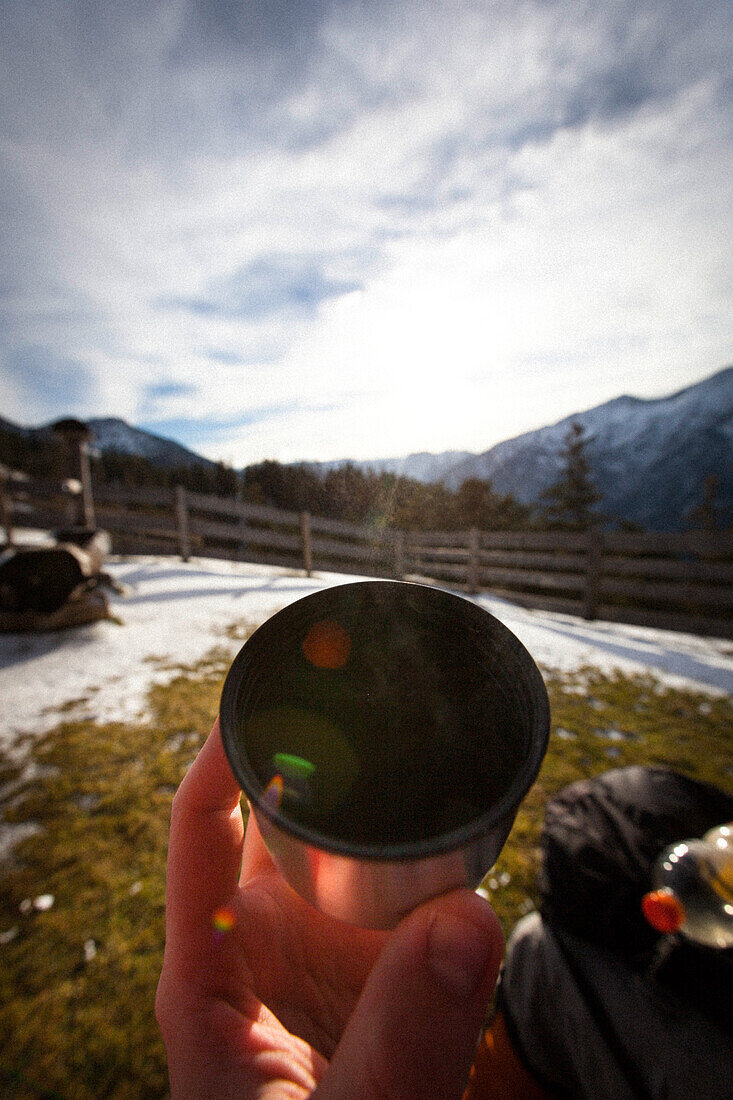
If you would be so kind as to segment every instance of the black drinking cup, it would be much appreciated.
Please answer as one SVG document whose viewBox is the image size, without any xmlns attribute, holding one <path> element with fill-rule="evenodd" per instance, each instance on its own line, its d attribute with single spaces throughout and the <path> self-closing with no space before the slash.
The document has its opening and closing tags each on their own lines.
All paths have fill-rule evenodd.
<svg viewBox="0 0 733 1100">
<path fill-rule="evenodd" d="M 527 650 L 501 622 L 470 600 L 438 588 L 405 582 L 367 581 L 335 586 L 304 597 L 275 614 L 248 639 L 233 662 L 223 688 L 220 710 L 223 744 L 232 769 L 248 799 L 268 849 L 285 878 L 301 896 L 329 915 L 366 927 L 389 928 L 423 900 L 459 886 L 476 887 L 495 862 L 511 828 L 520 802 L 538 774 L 549 738 L 549 703 L 542 676 Z"/>
</svg>

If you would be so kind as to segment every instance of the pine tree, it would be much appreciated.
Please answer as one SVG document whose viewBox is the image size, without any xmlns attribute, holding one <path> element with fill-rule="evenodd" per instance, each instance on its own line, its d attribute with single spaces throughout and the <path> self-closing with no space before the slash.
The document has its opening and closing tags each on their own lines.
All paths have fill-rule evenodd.
<svg viewBox="0 0 733 1100">
<path fill-rule="evenodd" d="M 719 486 L 719 478 L 717 474 L 712 473 L 707 475 L 704 482 L 702 501 L 688 513 L 688 523 L 691 529 L 701 529 L 713 533 L 719 529 L 719 514 L 720 510 L 717 503 L 717 497 Z"/>
<path fill-rule="evenodd" d="M 548 526 L 559 529 L 577 531 L 586 530 L 596 525 L 602 517 L 595 508 L 602 498 L 592 479 L 585 451 L 584 427 L 577 421 L 572 423 L 565 437 L 561 457 L 565 463 L 560 478 L 541 495 L 547 502 L 544 512 L 544 518 Z"/>
</svg>

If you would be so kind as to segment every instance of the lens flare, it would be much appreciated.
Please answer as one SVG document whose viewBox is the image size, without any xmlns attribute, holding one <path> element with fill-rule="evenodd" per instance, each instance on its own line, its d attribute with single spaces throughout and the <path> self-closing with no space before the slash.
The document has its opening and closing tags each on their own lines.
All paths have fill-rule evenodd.
<svg viewBox="0 0 733 1100">
<path fill-rule="evenodd" d="M 277 771 L 265 790 L 263 799 L 267 799 L 270 810 L 278 810 L 284 801 L 308 806 L 312 799 L 311 780 L 316 770 L 315 765 L 299 755 L 283 752 L 273 754 L 273 763 Z"/>
<path fill-rule="evenodd" d="M 294 775 L 304 779 L 309 779 L 313 774 L 315 770 L 315 765 L 302 757 L 293 754 L 278 752 L 273 757 L 273 761 L 276 767 L 285 775 L 293 776 Z"/>
<path fill-rule="evenodd" d="M 221 936 L 231 931 L 236 923 L 236 917 L 234 912 L 230 906 L 222 906 L 215 911 L 212 918 L 212 922 L 216 935 Z"/>
<path fill-rule="evenodd" d="M 345 629 L 335 620 L 324 620 L 313 625 L 304 639 L 302 648 L 307 660 L 317 668 L 330 669 L 338 669 L 344 666 L 348 658 L 351 645 L 351 638 Z"/>
<path fill-rule="evenodd" d="M 686 916 L 683 905 L 670 889 L 662 888 L 647 893 L 643 897 L 641 902 L 643 914 L 650 925 L 657 931 L 664 934 L 676 933 L 685 924 Z"/>
<path fill-rule="evenodd" d="M 276 812 L 282 804 L 284 792 L 284 781 L 282 775 L 276 774 L 272 778 L 268 783 L 262 795 L 262 804 L 272 812 Z"/>
</svg>

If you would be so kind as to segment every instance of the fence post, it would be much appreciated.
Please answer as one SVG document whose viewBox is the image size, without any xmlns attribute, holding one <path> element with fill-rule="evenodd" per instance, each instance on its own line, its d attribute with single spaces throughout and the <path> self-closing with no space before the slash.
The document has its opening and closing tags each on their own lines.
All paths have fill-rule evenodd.
<svg viewBox="0 0 733 1100">
<path fill-rule="evenodd" d="M 583 615 L 586 620 L 592 620 L 596 618 L 600 584 L 602 574 L 603 540 L 602 533 L 597 529 L 592 527 L 587 531 L 585 583 L 583 605 Z"/>
<path fill-rule="evenodd" d="M 79 460 L 82 488 L 81 501 L 84 526 L 92 530 L 96 526 L 93 495 L 89 445 L 87 440 L 81 440 L 79 444 Z"/>
<path fill-rule="evenodd" d="M 479 567 L 480 535 L 477 528 L 473 527 L 468 531 L 468 548 L 469 552 L 468 567 L 468 589 L 471 594 L 475 594 L 478 590 L 479 586 Z"/>
<path fill-rule="evenodd" d="M 303 511 L 300 516 L 300 522 L 302 546 L 303 565 L 307 576 L 312 576 L 312 557 L 311 536 L 310 513 Z"/>
<path fill-rule="evenodd" d="M 4 527 L 6 535 L 6 545 L 9 547 L 14 545 L 14 540 L 12 522 L 12 495 L 8 488 L 11 477 L 11 471 L 3 465 L 0 465 L 0 526 Z"/>
<path fill-rule="evenodd" d="M 238 553 L 246 560 L 247 556 L 248 546 L 247 534 L 248 528 L 247 520 L 245 516 L 241 514 L 238 527 L 239 531 Z"/>
<path fill-rule="evenodd" d="M 89 428 L 84 422 L 71 418 L 65 418 L 52 425 L 52 431 L 61 438 L 66 448 L 69 477 L 77 481 L 77 472 L 81 483 L 81 493 L 77 501 L 77 514 L 73 525 L 78 525 L 91 529 L 95 528 L 95 520 L 89 448 L 89 442 L 92 434 Z"/>
<path fill-rule="evenodd" d="M 190 556 L 189 516 L 185 486 L 177 485 L 175 491 L 175 504 L 176 522 L 180 556 L 184 562 L 188 561 Z"/>
<path fill-rule="evenodd" d="M 394 540 L 394 569 L 395 577 L 399 580 L 404 576 L 405 570 L 405 533 L 401 530 L 396 530 Z"/>
</svg>

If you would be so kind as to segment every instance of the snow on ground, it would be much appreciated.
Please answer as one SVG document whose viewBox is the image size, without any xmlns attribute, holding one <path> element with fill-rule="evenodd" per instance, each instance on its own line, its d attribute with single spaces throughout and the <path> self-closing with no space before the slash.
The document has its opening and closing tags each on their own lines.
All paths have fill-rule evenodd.
<svg viewBox="0 0 733 1100">
<path fill-rule="evenodd" d="M 361 579 L 322 572 L 310 578 L 292 570 L 198 558 L 185 563 L 171 557 L 110 558 L 105 567 L 123 589 L 109 598 L 116 619 L 53 633 L 0 635 L 0 696 L 4 705 L 0 721 L 0 748 L 9 748 L 23 734 L 39 735 L 65 717 L 124 721 L 144 717 L 147 689 L 155 682 L 166 682 L 180 666 L 195 663 L 215 646 L 225 647 L 233 656 L 242 643 L 231 638 L 231 628 L 259 623 L 283 606 L 317 589 Z M 482 595 L 474 599 L 503 622 L 518 636 L 542 668 L 571 674 L 589 666 L 603 671 L 650 672 L 662 683 L 694 687 L 712 693 L 733 695 L 733 644 L 726 641 L 603 622 L 589 622 L 569 616 L 522 609 L 504 600 Z"/>
</svg>

